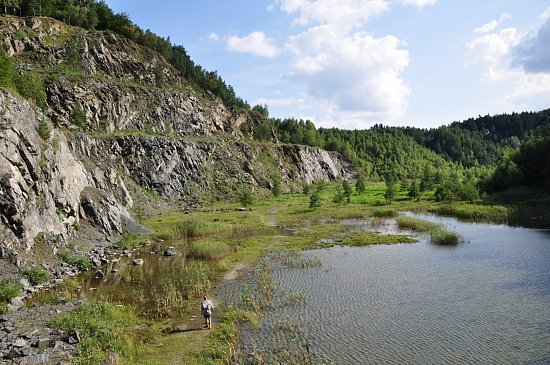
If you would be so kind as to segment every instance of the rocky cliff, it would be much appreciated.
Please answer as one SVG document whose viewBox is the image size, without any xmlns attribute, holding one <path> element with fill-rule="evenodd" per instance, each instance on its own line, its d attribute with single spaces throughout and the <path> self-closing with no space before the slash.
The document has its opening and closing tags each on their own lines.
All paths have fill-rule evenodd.
<svg viewBox="0 0 550 365">
<path fill-rule="evenodd" d="M 253 142 L 247 137 L 257 124 L 257 118 L 248 111 L 230 111 L 215 97 L 188 84 L 171 66 L 155 53 L 112 34 L 99 32 L 89 33 L 47 18 L 11 18 L 0 18 L 0 42 L 22 72 L 29 70 L 40 74 L 44 81 L 47 100 L 43 111 L 8 90 L 0 90 L 0 257 L 21 266 L 36 262 L 39 250 L 46 250 L 49 258 L 83 227 L 91 227 L 106 238 L 136 226 L 132 218 L 133 192 L 147 191 L 169 201 L 200 200 L 205 194 L 220 199 L 231 197 L 238 186 L 249 183 L 255 190 L 271 189 L 274 179 L 280 178 L 287 192 L 305 181 L 337 179 L 354 173 L 352 167 L 337 154 L 303 146 Z M 38 132 L 47 125 L 50 133 Z M 46 241 L 45 249 L 36 243 Z"/>
</svg>

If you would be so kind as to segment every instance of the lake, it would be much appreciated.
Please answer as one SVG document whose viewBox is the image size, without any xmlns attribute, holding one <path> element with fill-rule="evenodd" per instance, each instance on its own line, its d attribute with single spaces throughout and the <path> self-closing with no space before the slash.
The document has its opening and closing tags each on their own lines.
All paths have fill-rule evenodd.
<svg viewBox="0 0 550 365">
<path fill-rule="evenodd" d="M 451 218 L 441 218 L 429 215 L 418 215 L 418 217 L 441 223 L 463 235 L 465 242 L 454 246 L 434 246 L 425 238 L 414 244 L 385 245 L 353 248 L 336 246 L 332 248 L 305 252 L 306 257 L 319 257 L 324 265 L 319 268 L 299 269 L 277 268 L 273 276 L 281 290 L 305 293 L 307 297 L 307 305 L 285 307 L 265 314 L 264 323 L 266 328 L 284 313 L 290 314 L 304 326 L 310 345 L 340 364 L 550 364 L 550 233 L 546 231 L 495 225 L 467 223 Z M 263 331 L 247 334 L 257 340 L 269 336 Z M 360 221 L 346 223 L 370 229 L 370 224 Z M 393 230 L 391 221 L 382 230 Z"/>
</svg>

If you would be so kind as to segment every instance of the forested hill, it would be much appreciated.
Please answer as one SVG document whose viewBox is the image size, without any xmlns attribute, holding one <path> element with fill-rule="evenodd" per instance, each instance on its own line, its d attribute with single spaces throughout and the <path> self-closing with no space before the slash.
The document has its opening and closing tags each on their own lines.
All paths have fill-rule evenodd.
<svg viewBox="0 0 550 365">
<path fill-rule="evenodd" d="M 343 130 L 335 128 L 316 128 L 312 122 L 292 119 L 271 119 L 281 142 L 304 144 L 339 151 L 362 168 L 367 175 L 380 174 L 383 178 L 392 172 L 397 179 L 410 178 L 419 175 L 423 165 L 422 161 L 434 167 L 441 166 L 444 162 L 457 164 L 465 168 L 486 167 L 493 167 L 502 161 L 505 150 L 518 148 L 523 143 L 534 139 L 543 134 L 546 129 L 550 128 L 550 109 L 537 112 L 528 112 L 471 118 L 462 122 L 454 122 L 449 125 L 431 129 L 422 129 L 410 127 L 389 127 L 377 125 L 367 130 Z"/>
<path fill-rule="evenodd" d="M 502 159 L 502 150 L 506 148 L 517 149 L 522 142 L 530 140 L 541 134 L 544 127 L 550 125 L 550 108 L 539 112 L 527 112 L 478 117 L 468 119 L 462 122 L 455 122 L 450 125 L 428 130 L 420 130 L 412 128 L 406 128 L 406 133 L 414 137 L 417 142 L 429 148 L 451 160 L 459 162 L 465 166 L 486 165 L 494 165 Z"/>
</svg>

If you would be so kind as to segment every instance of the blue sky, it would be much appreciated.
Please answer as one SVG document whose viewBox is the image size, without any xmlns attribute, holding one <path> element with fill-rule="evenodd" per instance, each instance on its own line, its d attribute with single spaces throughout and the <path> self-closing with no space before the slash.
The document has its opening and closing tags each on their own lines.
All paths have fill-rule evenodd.
<svg viewBox="0 0 550 365">
<path fill-rule="evenodd" d="M 365 129 L 376 123 L 427 128 L 438 126 L 480 115 L 542 110 L 550 107 L 550 1 L 532 0 L 233 0 L 161 0 L 154 2 L 142 0 L 106 0 L 114 11 L 127 13 L 134 23 L 185 47 L 194 61 L 209 70 L 216 70 L 227 83 L 233 86 L 238 95 L 252 104 L 267 104 L 272 117 L 310 118 L 318 126 L 335 126 L 348 129 Z"/>
</svg>

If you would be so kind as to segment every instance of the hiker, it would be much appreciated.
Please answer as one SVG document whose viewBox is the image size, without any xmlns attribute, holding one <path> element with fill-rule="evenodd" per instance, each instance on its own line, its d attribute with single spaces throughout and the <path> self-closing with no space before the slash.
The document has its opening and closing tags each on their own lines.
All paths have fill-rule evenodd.
<svg viewBox="0 0 550 365">
<path fill-rule="evenodd" d="M 207 296 L 204 296 L 204 299 L 201 306 L 201 313 L 203 314 L 205 321 L 204 327 L 206 327 L 210 330 L 212 326 L 211 323 L 211 318 L 212 312 L 214 309 L 212 301 L 207 298 Z"/>
</svg>

